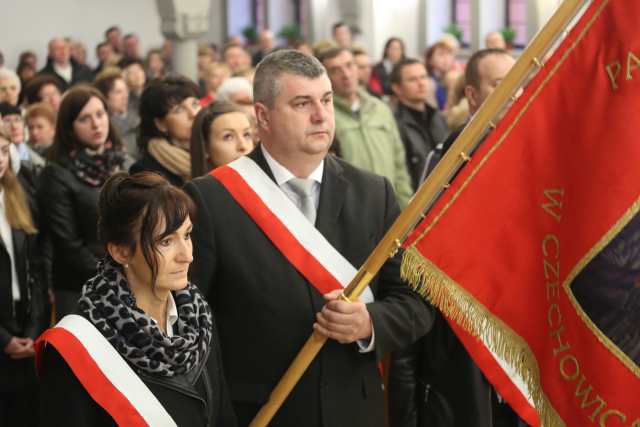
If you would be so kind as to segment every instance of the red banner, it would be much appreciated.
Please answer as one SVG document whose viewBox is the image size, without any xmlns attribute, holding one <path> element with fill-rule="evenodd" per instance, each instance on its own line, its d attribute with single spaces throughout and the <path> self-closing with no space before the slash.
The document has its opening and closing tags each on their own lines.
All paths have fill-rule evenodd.
<svg viewBox="0 0 640 427">
<path fill-rule="evenodd" d="M 640 124 L 640 1 L 594 1 L 497 127 L 483 143 L 417 229 L 405 243 L 404 277 L 417 286 L 423 286 L 432 302 L 464 329 L 455 328 L 466 347 L 499 391 L 528 422 L 549 425 L 588 426 L 640 426 L 640 166 L 640 140 L 635 126 Z M 468 336 L 464 330 L 480 337 L 487 347 L 520 373 L 535 405 L 535 413 L 514 387 L 509 377 L 496 370 L 496 362 L 478 341 Z"/>
</svg>

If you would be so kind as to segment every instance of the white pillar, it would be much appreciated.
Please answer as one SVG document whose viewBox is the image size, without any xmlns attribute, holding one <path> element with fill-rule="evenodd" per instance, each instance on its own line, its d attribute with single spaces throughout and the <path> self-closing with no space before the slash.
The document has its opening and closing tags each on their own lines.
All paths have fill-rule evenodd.
<svg viewBox="0 0 640 427">
<path fill-rule="evenodd" d="M 197 81 L 197 53 L 198 39 L 208 31 L 209 25 L 209 14 L 210 0 L 156 0 L 159 13 L 161 17 L 161 29 L 164 36 L 173 41 L 173 67 L 175 72 Z"/>
<path fill-rule="evenodd" d="M 228 28 L 227 18 L 227 9 L 226 0 L 210 0 L 209 27 L 207 34 L 203 36 L 208 41 L 216 43 L 222 48 L 222 46 L 226 40 Z"/>
</svg>

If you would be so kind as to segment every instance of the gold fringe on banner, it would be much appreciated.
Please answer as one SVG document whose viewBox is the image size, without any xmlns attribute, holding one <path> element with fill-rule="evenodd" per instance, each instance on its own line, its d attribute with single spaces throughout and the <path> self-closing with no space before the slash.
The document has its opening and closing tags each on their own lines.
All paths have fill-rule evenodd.
<svg viewBox="0 0 640 427">
<path fill-rule="evenodd" d="M 404 251 L 401 267 L 401 276 L 413 290 L 429 301 L 447 317 L 454 321 L 473 336 L 482 341 L 492 353 L 502 359 L 515 370 L 526 386 L 540 419 L 541 425 L 547 427 L 558 427 L 566 425 L 552 406 L 541 388 L 539 367 L 531 350 L 526 342 L 471 295 L 419 252 L 414 245 Z"/>
</svg>

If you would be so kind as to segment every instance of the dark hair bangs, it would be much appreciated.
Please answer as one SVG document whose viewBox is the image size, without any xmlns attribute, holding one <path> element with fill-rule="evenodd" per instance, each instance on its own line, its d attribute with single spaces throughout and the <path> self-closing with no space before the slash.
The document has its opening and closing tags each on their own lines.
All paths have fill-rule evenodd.
<svg viewBox="0 0 640 427">
<path fill-rule="evenodd" d="M 168 186 L 156 197 L 151 199 L 146 207 L 142 222 L 140 226 L 140 249 L 147 263 L 150 267 L 152 279 L 152 286 L 154 290 L 158 273 L 158 265 L 157 258 L 160 253 L 157 247 L 158 243 L 178 230 L 189 216 L 192 222 L 195 221 L 196 210 L 195 205 L 189 196 L 180 190 L 172 186 Z M 164 230 L 160 232 L 159 231 L 164 222 Z"/>
</svg>

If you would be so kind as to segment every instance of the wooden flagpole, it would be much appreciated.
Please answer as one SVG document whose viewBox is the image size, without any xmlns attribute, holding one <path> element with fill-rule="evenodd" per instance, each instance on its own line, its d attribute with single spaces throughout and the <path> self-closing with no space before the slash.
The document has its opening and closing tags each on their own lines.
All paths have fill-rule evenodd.
<svg viewBox="0 0 640 427">
<path fill-rule="evenodd" d="M 467 153 L 471 153 L 489 127 L 493 127 L 492 121 L 506 104 L 511 101 L 512 96 L 532 71 L 543 66 L 541 58 L 558 38 L 583 6 L 587 5 L 590 0 L 564 0 L 543 28 L 527 47 L 503 81 L 487 99 L 454 143 L 424 182 L 381 241 L 367 259 L 354 278 L 344 290 L 344 296 L 350 300 L 355 300 L 369 284 L 389 257 L 395 255 L 402 242 L 423 216 L 423 212 L 433 204 L 451 178 L 469 158 Z M 270 395 L 269 399 L 260 410 L 249 427 L 266 427 L 323 346 L 327 338 L 314 331 Z"/>
</svg>

